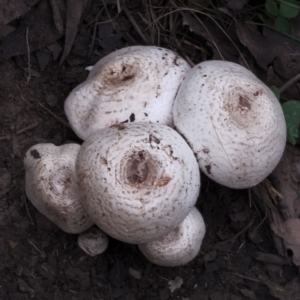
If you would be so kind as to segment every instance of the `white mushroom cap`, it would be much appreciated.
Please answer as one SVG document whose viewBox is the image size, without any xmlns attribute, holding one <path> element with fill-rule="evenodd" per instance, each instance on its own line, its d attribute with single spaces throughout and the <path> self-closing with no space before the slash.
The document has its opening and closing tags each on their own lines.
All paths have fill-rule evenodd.
<svg viewBox="0 0 300 300">
<path fill-rule="evenodd" d="M 269 175 L 278 163 L 284 151 L 286 140 L 286 126 L 284 116 L 279 102 L 271 90 L 252 73 L 243 67 L 235 63 L 220 61 L 207 61 L 199 64 L 191 70 L 182 84 L 175 101 L 173 110 L 175 127 L 185 138 L 195 153 L 201 170 L 208 176 L 215 181 L 226 186 L 234 188 L 246 188 L 256 185 Z"/>
<path fill-rule="evenodd" d="M 173 125 L 172 107 L 177 91 L 187 72 L 190 68 L 186 61 L 170 50 L 152 46 L 133 46 L 118 50 L 101 59 L 92 69 L 86 81 L 75 88 L 70 94 L 66 100 L 65 105 L 65 112 L 72 128 L 79 137 L 84 140 L 95 130 L 121 123 L 128 122 L 145 122 L 165 124 L 171 126 Z"/>
<path fill-rule="evenodd" d="M 102 129 L 91 135 L 83 144 L 77 158 L 76 169 L 76 174 L 78 178 L 78 183 L 85 198 L 84 202 L 88 213 L 91 218 L 99 228 L 109 235 L 124 242 L 136 244 L 154 240 L 166 234 L 181 223 L 193 207 L 199 194 L 200 184 L 200 176 L 197 162 L 191 150 L 182 137 L 170 127 L 164 125 L 144 123 L 132 123 Z"/>
<path fill-rule="evenodd" d="M 179 266 L 187 263 L 196 257 L 200 250 L 205 233 L 205 223 L 199 211 L 194 207 L 187 217 L 184 220 L 181 224 L 166 235 L 157 240 L 144 244 L 140 244 L 139 248 L 141 251 L 149 261 L 155 264 L 163 266 Z"/>
<path fill-rule="evenodd" d="M 78 244 L 81 249 L 87 254 L 91 256 L 95 256 L 104 252 L 106 249 L 108 245 L 108 238 L 106 234 L 102 232 L 99 228 L 95 227 L 92 227 L 83 232 L 78 235 Z"/>
<path fill-rule="evenodd" d="M 39 211 L 63 230 L 68 233 L 78 233 L 84 231 L 94 223 L 87 216 L 80 202 L 80 196 L 77 185 L 75 181 L 75 161 L 80 148 L 79 144 L 68 144 L 60 146 L 56 146 L 52 144 L 46 143 L 32 146 L 25 154 L 24 162 L 26 174 L 25 179 L 25 189 L 28 198 Z"/>
</svg>

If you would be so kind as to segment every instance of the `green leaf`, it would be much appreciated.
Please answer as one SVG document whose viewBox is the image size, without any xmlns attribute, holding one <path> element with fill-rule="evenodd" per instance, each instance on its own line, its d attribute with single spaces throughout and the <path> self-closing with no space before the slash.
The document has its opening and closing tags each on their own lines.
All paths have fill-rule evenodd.
<svg viewBox="0 0 300 300">
<path fill-rule="evenodd" d="M 281 16 L 286 18 L 289 19 L 296 17 L 299 13 L 299 8 L 295 7 L 295 6 L 290 4 L 290 3 L 281 2 L 279 9 L 279 13 Z"/>
<path fill-rule="evenodd" d="M 285 118 L 287 127 L 287 138 L 289 142 L 293 145 L 295 145 L 296 141 L 299 136 L 299 132 L 298 128 L 300 123 L 300 101 L 290 100 L 281 105 L 284 113 Z"/>
<path fill-rule="evenodd" d="M 288 32 L 290 28 L 290 24 L 288 20 L 286 18 L 279 16 L 276 19 L 274 24 L 274 28 L 278 31 L 282 33 L 286 33 Z"/>
<path fill-rule="evenodd" d="M 279 88 L 273 85 L 273 86 L 270 87 L 270 88 L 275 95 L 278 100 L 280 99 L 280 95 Z"/>
<path fill-rule="evenodd" d="M 265 3 L 265 7 L 267 12 L 272 15 L 277 16 L 279 11 L 278 12 L 278 7 L 274 0 L 267 0 Z"/>
</svg>

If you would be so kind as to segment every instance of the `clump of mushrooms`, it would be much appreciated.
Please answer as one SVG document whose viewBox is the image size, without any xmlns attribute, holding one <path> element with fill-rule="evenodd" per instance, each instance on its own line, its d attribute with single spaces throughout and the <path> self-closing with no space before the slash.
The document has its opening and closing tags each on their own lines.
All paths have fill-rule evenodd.
<svg viewBox="0 0 300 300">
<path fill-rule="evenodd" d="M 48 143 L 33 145 L 25 154 L 24 163 L 26 175 L 25 176 L 25 190 L 28 198 L 38 210 L 50 220 L 67 233 L 79 233 L 87 229 L 93 224 L 92 220 L 88 217 L 82 205 L 80 193 L 75 178 L 75 164 L 80 145 L 74 143 L 57 146 Z"/>
<path fill-rule="evenodd" d="M 83 144 L 77 156 L 76 169 L 77 179 L 81 192 L 84 197 L 83 202 L 88 215 L 99 228 L 109 235 L 121 241 L 136 244 L 146 243 L 158 239 L 167 234 L 182 223 L 194 206 L 199 195 L 200 183 L 200 175 L 196 160 L 192 151 L 181 136 L 173 129 L 164 125 L 144 123 L 129 123 L 102 129 L 90 135 Z"/>
<path fill-rule="evenodd" d="M 84 140 L 95 130 L 126 122 L 143 122 L 158 123 L 173 126 L 172 108 L 175 96 L 182 81 L 190 68 L 186 61 L 170 50 L 158 47 L 150 46 L 132 46 L 115 51 L 103 58 L 93 67 L 87 79 L 73 90 L 65 101 L 65 112 L 72 128 L 79 137 Z"/>
<path fill-rule="evenodd" d="M 200 172 L 192 151 L 182 137 L 173 129 L 165 125 L 145 123 L 122 124 L 96 131 L 88 137 L 81 147 L 76 144 L 68 144 L 58 147 L 52 144 L 39 144 L 32 147 L 27 151 L 24 161 L 26 173 L 25 183 L 27 196 L 40 212 L 68 233 L 80 233 L 78 237 L 78 245 L 86 253 L 92 256 L 102 253 L 107 248 L 108 240 L 105 233 L 119 240 L 129 243 L 140 244 L 141 251 L 153 262 L 161 265 L 170 266 L 180 265 L 192 260 L 199 251 L 205 230 L 202 217 L 194 206 L 198 197 L 200 188 Z M 154 245 L 164 245 L 167 252 Z M 94 222 L 100 228 L 90 228 Z"/>
<path fill-rule="evenodd" d="M 176 129 L 186 139 L 196 156 L 201 170 L 213 180 L 223 185 L 234 188 L 246 188 L 256 185 L 271 173 L 278 163 L 284 151 L 286 140 L 286 125 L 282 109 L 279 102 L 271 90 L 252 73 L 243 67 L 235 63 L 220 61 L 207 61 L 199 64 L 190 71 L 183 82 L 176 97 L 173 110 L 174 121 Z"/>
</svg>

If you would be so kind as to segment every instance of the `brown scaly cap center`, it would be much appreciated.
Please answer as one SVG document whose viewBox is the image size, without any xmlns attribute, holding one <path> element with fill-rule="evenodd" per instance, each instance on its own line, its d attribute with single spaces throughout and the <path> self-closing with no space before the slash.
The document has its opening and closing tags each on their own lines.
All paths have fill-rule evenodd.
<svg viewBox="0 0 300 300">
<path fill-rule="evenodd" d="M 137 155 L 135 154 L 128 160 L 127 167 L 127 180 L 133 185 L 137 185 L 142 183 L 146 181 L 148 177 L 149 173 L 149 167 L 147 163 L 147 160 L 145 156 L 145 152 L 142 150 L 137 153 Z"/>
<path fill-rule="evenodd" d="M 135 77 L 137 72 L 137 68 L 133 66 L 125 63 L 120 64 L 122 65 L 108 67 L 104 72 L 104 79 L 103 79 L 105 84 L 116 86 L 121 86 L 129 84 Z"/>
</svg>

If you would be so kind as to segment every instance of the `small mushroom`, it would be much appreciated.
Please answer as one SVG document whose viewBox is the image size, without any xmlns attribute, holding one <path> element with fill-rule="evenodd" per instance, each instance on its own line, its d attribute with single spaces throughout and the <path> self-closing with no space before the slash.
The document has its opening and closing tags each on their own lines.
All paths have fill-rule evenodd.
<svg viewBox="0 0 300 300">
<path fill-rule="evenodd" d="M 223 185 L 234 188 L 246 188 L 256 185 L 271 173 L 278 163 L 284 151 L 286 140 L 286 125 L 281 105 L 271 90 L 252 73 L 238 64 L 222 61 L 207 61 L 199 64 L 190 71 L 182 84 L 176 97 L 173 110 L 175 127 L 186 139 L 196 156 L 201 170 L 213 180 Z"/>
<path fill-rule="evenodd" d="M 90 227 L 93 223 L 86 214 L 81 204 L 80 194 L 75 179 L 75 162 L 80 146 L 76 144 L 68 144 L 60 146 L 56 146 L 48 143 L 33 145 L 25 154 L 24 163 L 26 175 L 25 176 L 25 190 L 28 198 L 39 211 L 63 230 L 68 233 L 79 233 Z"/>
<path fill-rule="evenodd" d="M 200 250 L 205 233 L 205 223 L 199 211 L 194 207 L 189 214 L 180 225 L 164 236 L 157 240 L 144 244 L 140 244 L 139 248 L 146 258 L 152 263 L 163 266 L 179 266 L 187 263 L 196 257 Z"/>
<path fill-rule="evenodd" d="M 190 148 L 181 136 L 173 129 L 164 125 L 144 123 L 130 123 L 99 130 L 88 137 L 82 146 L 77 157 L 76 172 L 78 183 L 81 191 L 85 198 L 83 202 L 90 217 L 100 229 L 109 235 L 124 242 L 136 244 L 149 242 L 163 236 L 179 225 L 192 209 L 199 195 L 200 183 L 200 176 L 197 162 Z"/>
<path fill-rule="evenodd" d="M 99 228 L 95 227 L 91 227 L 78 235 L 78 244 L 81 249 L 87 254 L 91 256 L 95 256 L 100 254 L 104 252 L 106 249 L 108 245 L 108 238 L 106 234 L 102 232 Z"/>
<path fill-rule="evenodd" d="M 170 50 L 152 46 L 133 46 L 118 50 L 101 59 L 92 69 L 87 79 L 73 90 L 65 101 L 65 112 L 72 128 L 79 137 L 84 140 L 93 132 L 98 129 L 121 123 L 142 122 L 158 123 L 173 126 L 172 106 L 178 89 L 186 74 L 191 69 L 186 61 Z"/>
</svg>

